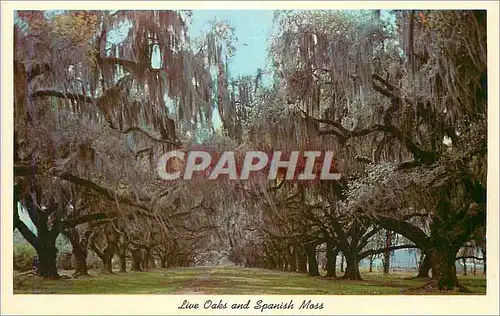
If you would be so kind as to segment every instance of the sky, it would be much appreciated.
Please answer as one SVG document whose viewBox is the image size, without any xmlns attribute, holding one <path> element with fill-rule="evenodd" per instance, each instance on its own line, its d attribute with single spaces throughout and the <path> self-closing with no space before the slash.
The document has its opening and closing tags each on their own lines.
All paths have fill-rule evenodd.
<svg viewBox="0 0 500 316">
<path fill-rule="evenodd" d="M 192 10 L 192 20 L 189 29 L 189 37 L 193 39 L 200 36 L 210 28 L 210 21 L 217 20 L 225 20 L 235 28 L 235 34 L 238 40 L 235 44 L 236 54 L 231 58 L 229 66 L 231 75 L 235 77 L 239 75 L 255 75 L 258 68 L 264 69 L 267 64 L 267 50 L 269 46 L 268 37 L 272 28 L 273 10 Z M 108 38 L 111 42 L 120 43 L 128 33 L 129 23 L 120 28 L 109 32 Z M 161 65 L 158 57 L 158 61 L 153 60 L 153 67 Z M 155 59 L 155 54 L 152 58 Z"/>
<path fill-rule="evenodd" d="M 229 65 L 230 73 L 235 77 L 239 75 L 255 75 L 258 68 L 264 69 L 267 64 L 267 50 L 269 46 L 268 37 L 272 27 L 273 11 L 269 10 L 193 10 L 192 23 L 189 29 L 190 36 L 193 38 L 200 35 L 210 27 L 208 21 L 215 19 L 228 21 L 230 25 L 235 28 L 235 34 L 238 40 L 235 44 L 236 52 Z"/>
<path fill-rule="evenodd" d="M 268 41 L 272 27 L 273 17 L 273 11 L 269 10 L 193 10 L 192 22 L 189 28 L 189 34 L 191 38 L 198 37 L 208 30 L 210 26 L 209 22 L 215 19 L 219 21 L 224 20 L 234 27 L 237 40 L 235 44 L 236 51 L 234 56 L 229 61 L 229 72 L 232 77 L 236 77 L 240 75 L 250 75 L 255 76 L 258 68 L 265 69 L 268 64 L 268 49 L 270 44 Z M 218 112 L 214 110 L 212 121 L 213 126 L 217 129 L 222 125 Z M 263 76 L 263 82 L 270 82 L 270 76 Z"/>
</svg>

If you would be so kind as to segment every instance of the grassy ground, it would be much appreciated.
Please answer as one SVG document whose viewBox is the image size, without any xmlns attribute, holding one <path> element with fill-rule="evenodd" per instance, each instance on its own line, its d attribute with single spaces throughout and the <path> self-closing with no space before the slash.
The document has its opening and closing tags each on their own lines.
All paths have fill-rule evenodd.
<svg viewBox="0 0 500 316">
<path fill-rule="evenodd" d="M 395 272 L 386 277 L 380 273 L 362 273 L 363 281 L 352 281 L 319 277 L 311 277 L 301 274 L 240 267 L 191 267 L 165 270 L 161 269 L 152 270 L 145 272 L 138 272 L 116 273 L 112 275 L 100 275 L 98 271 L 91 271 L 92 276 L 73 279 L 51 280 L 45 280 L 32 276 L 14 276 L 14 294 L 167 294 L 268 294 L 349 295 L 358 294 L 367 295 L 377 295 L 381 294 L 390 295 L 405 294 L 404 291 L 425 284 L 428 280 L 407 280 L 413 275 Z M 461 282 L 474 294 L 486 294 L 486 280 L 484 276 L 460 277 Z M 71 274 L 71 271 L 65 271 L 64 274 Z"/>
</svg>

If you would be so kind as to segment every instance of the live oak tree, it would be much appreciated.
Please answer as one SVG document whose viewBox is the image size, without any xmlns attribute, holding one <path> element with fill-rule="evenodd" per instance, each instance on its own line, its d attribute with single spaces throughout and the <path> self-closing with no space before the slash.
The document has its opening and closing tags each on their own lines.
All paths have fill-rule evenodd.
<svg viewBox="0 0 500 316">
<path fill-rule="evenodd" d="M 201 113 L 211 111 L 211 86 L 207 81 L 208 69 L 204 63 L 204 55 L 194 52 L 190 48 L 182 13 L 171 11 L 120 11 L 66 11 L 58 12 L 24 11 L 17 12 L 14 34 L 14 87 L 15 156 L 14 161 L 15 186 L 14 191 L 14 225 L 35 248 L 40 256 L 39 275 L 50 277 L 58 277 L 55 267 L 55 239 L 61 230 L 86 222 L 109 216 L 107 212 L 68 221 L 64 220 L 65 208 L 71 199 L 60 197 L 61 188 L 72 184 L 90 191 L 108 201 L 128 206 L 141 216 L 159 221 L 154 213 L 155 201 L 163 194 L 156 175 L 155 162 L 164 151 L 180 146 L 175 120 L 180 121 L 195 119 Z M 25 206 L 38 229 L 38 236 L 34 235 L 18 217 L 17 201 Z M 130 32 L 120 40 L 116 35 L 117 29 L 126 29 Z M 173 101 L 173 107 L 166 107 L 166 96 Z M 199 85 L 192 86 L 192 79 L 199 80 Z M 159 60 L 152 58 L 156 52 Z"/>
</svg>

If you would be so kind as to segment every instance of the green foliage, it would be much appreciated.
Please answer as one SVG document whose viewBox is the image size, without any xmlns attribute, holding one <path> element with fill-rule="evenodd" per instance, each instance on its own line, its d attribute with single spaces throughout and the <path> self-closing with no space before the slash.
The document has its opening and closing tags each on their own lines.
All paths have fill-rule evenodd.
<svg viewBox="0 0 500 316">
<path fill-rule="evenodd" d="M 37 255 L 35 250 L 32 246 L 25 242 L 21 242 L 13 244 L 13 250 L 14 254 L 13 259 L 13 266 L 15 270 L 23 272 L 25 271 L 29 271 L 33 269 L 33 258 Z"/>
</svg>

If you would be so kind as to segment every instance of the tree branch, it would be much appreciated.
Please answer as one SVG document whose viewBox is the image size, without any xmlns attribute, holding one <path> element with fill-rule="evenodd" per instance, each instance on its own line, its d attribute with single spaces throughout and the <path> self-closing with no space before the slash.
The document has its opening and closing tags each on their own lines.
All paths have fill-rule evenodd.
<svg viewBox="0 0 500 316">
<path fill-rule="evenodd" d="M 93 238 L 91 238 L 91 240 L 89 244 L 90 247 L 102 261 L 104 259 L 104 255 L 102 251 L 98 249 Z"/>
<path fill-rule="evenodd" d="M 420 228 L 410 223 L 403 221 L 391 218 L 383 217 L 374 218 L 374 221 L 379 224 L 383 227 L 389 230 L 393 231 L 402 235 L 414 242 L 418 247 L 424 251 L 431 247 L 428 237 Z"/>
<path fill-rule="evenodd" d="M 113 127 L 112 128 L 117 131 L 123 134 L 126 134 L 135 131 L 139 132 L 143 134 L 150 139 L 157 142 L 162 143 L 170 144 L 176 147 L 177 148 L 181 148 L 181 144 L 180 144 L 169 139 L 163 139 L 157 138 L 153 136 L 139 127 L 134 126 L 128 128 L 124 130 L 120 130 Z"/>
<path fill-rule="evenodd" d="M 117 214 L 96 213 L 92 214 L 89 214 L 74 218 L 67 219 L 62 221 L 62 227 L 66 229 L 75 227 L 75 226 L 92 221 L 114 218 Z"/>
<path fill-rule="evenodd" d="M 365 129 L 350 131 L 337 123 L 332 121 L 314 118 L 311 117 L 312 120 L 329 124 L 333 124 L 337 129 L 325 130 L 319 132 L 323 135 L 331 134 L 336 135 L 345 140 L 346 139 L 356 137 L 365 136 L 375 132 L 383 132 L 391 134 L 395 137 L 414 155 L 417 160 L 427 164 L 433 164 L 437 159 L 436 153 L 422 150 L 413 140 L 394 125 L 383 125 L 377 124 Z"/>
<path fill-rule="evenodd" d="M 456 260 L 471 259 L 473 259 L 481 261 L 485 260 L 485 258 L 481 258 L 474 256 L 459 256 L 461 257 L 457 257 Z"/>
<path fill-rule="evenodd" d="M 31 97 L 35 98 L 40 97 L 54 97 L 84 102 L 95 104 L 100 107 L 101 98 L 95 100 L 92 98 L 81 94 L 61 92 L 53 90 L 39 90 L 31 94 Z M 120 133 L 125 134 L 135 131 L 143 134 L 150 139 L 156 142 L 167 144 L 171 144 L 177 148 L 181 148 L 181 144 L 170 139 L 163 138 L 159 138 L 155 137 L 139 127 L 135 126 L 122 130 L 118 129 L 113 123 L 108 120 L 109 127 L 116 131 Z M 107 93 L 103 93 L 104 96 Z"/>
<path fill-rule="evenodd" d="M 358 246 L 359 249 L 363 249 L 366 245 L 371 237 L 381 230 L 381 228 L 380 227 L 372 226 L 372 230 L 371 231 L 366 233 L 360 238 Z"/>
<path fill-rule="evenodd" d="M 371 255 L 374 255 L 391 251 L 402 249 L 419 248 L 415 245 L 410 244 L 406 244 L 404 245 L 394 246 L 377 249 L 372 250 L 368 250 L 360 253 L 357 256 L 358 259 L 363 259 Z"/>
<path fill-rule="evenodd" d="M 414 156 L 417 160 L 426 164 L 433 164 L 437 159 L 437 154 L 434 152 L 425 151 L 418 146 L 416 142 L 398 128 L 391 123 L 391 116 L 401 102 L 400 97 L 395 94 L 396 88 L 377 74 L 372 75 L 373 81 L 372 81 L 374 89 L 392 100 L 392 105 L 386 110 L 384 121 L 384 125 L 377 124 L 367 128 L 359 130 L 351 131 L 342 126 L 341 122 L 325 119 L 310 117 L 304 110 L 300 109 L 307 119 L 320 123 L 327 124 L 335 128 L 326 130 L 320 130 L 319 135 L 336 135 L 341 141 L 345 141 L 350 138 L 364 136 L 368 135 L 375 132 L 384 132 L 392 135 L 400 141 Z M 384 87 L 379 86 L 374 82 L 380 82 Z"/>
<path fill-rule="evenodd" d="M 18 230 L 29 243 L 37 250 L 38 250 L 40 245 L 38 237 L 33 233 L 19 217 L 15 216 L 14 217 L 14 227 L 18 229 Z"/>
<path fill-rule="evenodd" d="M 89 103 L 93 103 L 95 101 L 90 97 L 79 94 L 71 93 L 65 93 L 57 91 L 51 90 L 39 90 L 32 93 L 31 97 L 35 98 L 40 97 L 54 97 L 67 99 L 85 102 Z"/>
<path fill-rule="evenodd" d="M 59 176 L 62 179 L 87 188 L 99 193 L 106 198 L 111 201 L 118 201 L 119 203 L 131 206 L 136 207 L 145 211 L 149 212 L 149 208 L 145 205 L 139 204 L 128 198 L 112 191 L 106 188 L 100 186 L 94 182 L 90 180 L 84 179 L 81 178 L 68 173 L 66 173 Z"/>
<path fill-rule="evenodd" d="M 33 79 L 42 74 L 46 72 L 50 71 L 50 65 L 48 64 L 38 64 L 33 67 L 32 67 L 27 76 L 27 80 L 29 84 Z"/>
<path fill-rule="evenodd" d="M 154 214 L 150 213 L 150 209 L 148 206 L 141 203 L 138 203 L 131 199 L 125 196 L 123 196 L 109 189 L 105 188 L 90 180 L 81 178 L 68 173 L 65 173 L 60 175 L 53 175 L 77 185 L 87 188 L 93 191 L 98 193 L 110 201 L 115 202 L 122 204 L 131 206 L 137 208 L 138 213 L 144 216 L 152 218 L 157 218 Z M 14 174 L 17 176 L 27 175 L 31 174 L 30 172 L 30 168 L 22 166 L 14 166 Z"/>
</svg>

